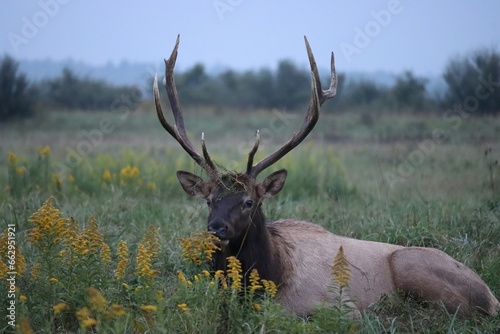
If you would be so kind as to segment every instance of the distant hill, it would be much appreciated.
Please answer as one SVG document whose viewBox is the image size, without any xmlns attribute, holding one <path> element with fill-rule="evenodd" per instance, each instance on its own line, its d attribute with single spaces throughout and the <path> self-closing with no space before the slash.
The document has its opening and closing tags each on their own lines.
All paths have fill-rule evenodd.
<svg viewBox="0 0 500 334">
<path fill-rule="evenodd" d="M 148 63 L 132 63 L 127 61 L 123 61 L 118 64 L 109 63 L 103 66 L 94 66 L 81 62 L 72 60 L 56 61 L 47 59 L 45 60 L 19 60 L 20 70 L 27 74 L 28 78 L 33 81 L 37 81 L 49 78 L 53 78 L 61 75 L 63 68 L 68 67 L 75 73 L 80 76 L 85 76 L 95 79 L 104 80 L 115 85 L 120 85 L 137 86 L 145 93 L 149 95 L 151 91 L 150 83 L 153 77 L 154 73 L 163 73 L 164 70 L 162 62 L 158 64 Z M 374 72 L 350 72 L 346 73 L 346 81 L 355 81 L 368 80 L 386 86 L 392 86 L 398 73 L 393 73 L 381 71 Z M 428 90 L 432 94 L 439 94 L 443 92 L 445 88 L 445 81 L 440 77 L 427 77 L 428 81 Z M 218 65 L 206 70 L 210 74 L 216 75 L 228 68 L 222 65 Z M 327 74 L 328 70 L 324 68 L 321 72 Z"/>
</svg>

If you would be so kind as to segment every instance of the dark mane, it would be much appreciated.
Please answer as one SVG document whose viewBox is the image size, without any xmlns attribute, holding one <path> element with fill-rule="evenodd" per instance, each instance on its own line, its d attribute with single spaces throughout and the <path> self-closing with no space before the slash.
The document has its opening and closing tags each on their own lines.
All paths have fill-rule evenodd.
<svg viewBox="0 0 500 334">
<path fill-rule="evenodd" d="M 227 257 L 234 256 L 238 258 L 241 263 L 245 282 L 248 283 L 248 278 L 251 271 L 255 268 L 258 272 L 261 279 L 271 280 L 277 285 L 282 285 L 285 272 L 285 262 L 281 257 L 280 249 L 288 247 L 285 241 L 277 231 L 271 225 L 267 224 L 261 207 L 259 207 L 252 218 L 252 222 L 244 238 L 239 243 L 233 243 L 223 246 L 222 250 L 215 253 L 213 265 L 213 270 L 226 270 L 226 262 Z"/>
</svg>

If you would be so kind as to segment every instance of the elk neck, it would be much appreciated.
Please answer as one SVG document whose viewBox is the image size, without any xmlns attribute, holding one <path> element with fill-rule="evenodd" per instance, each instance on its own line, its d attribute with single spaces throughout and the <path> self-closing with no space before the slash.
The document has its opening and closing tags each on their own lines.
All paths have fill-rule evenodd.
<svg viewBox="0 0 500 334">
<path fill-rule="evenodd" d="M 260 205 L 251 217 L 251 221 L 244 236 L 239 241 L 235 241 L 223 246 L 221 250 L 216 252 L 214 258 L 214 270 L 227 270 L 227 257 L 234 256 L 241 262 L 243 278 L 247 285 L 250 272 L 256 268 L 261 279 L 271 280 L 278 285 L 282 283 L 284 270 L 283 265 L 280 260 L 280 241 L 275 239 L 281 239 L 274 230 L 270 229 L 266 223 L 266 219 Z"/>
</svg>

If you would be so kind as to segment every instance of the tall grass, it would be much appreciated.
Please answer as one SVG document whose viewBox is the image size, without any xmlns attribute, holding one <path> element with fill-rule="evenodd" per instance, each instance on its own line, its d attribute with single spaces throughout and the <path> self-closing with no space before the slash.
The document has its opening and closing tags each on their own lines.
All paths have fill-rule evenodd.
<svg viewBox="0 0 500 334">
<path fill-rule="evenodd" d="M 18 332 L 56 332 L 165 333 L 268 332 L 301 333 L 347 332 L 380 333 L 492 332 L 500 326 L 500 318 L 459 319 L 447 313 L 439 303 L 423 304 L 388 296 L 357 320 L 348 317 L 345 308 L 320 307 L 313 317 L 302 319 L 288 315 L 269 293 L 253 296 L 248 290 L 231 289 L 231 279 L 227 278 L 228 289 L 213 288 L 222 278 L 204 272 L 207 268 L 186 259 L 180 240 L 189 240 L 191 232 L 205 230 L 206 207 L 183 193 L 175 176 L 176 169 L 202 172 L 158 126 L 151 115 L 131 114 L 86 155 L 76 166 L 61 171 L 60 164 L 66 164 L 68 148 L 74 148 L 83 137 L 79 134 L 82 129 L 89 131 L 104 117 L 118 117 L 111 114 L 77 114 L 75 123 L 65 114 L 55 113 L 35 126 L 21 123 L 1 129 L 0 160 L 0 230 L 9 224 L 15 224 L 17 248 L 24 258 L 25 269 L 19 268 L 16 296 Z M 287 183 L 281 193 L 266 202 L 264 210 L 270 220 L 290 217 L 313 221 L 340 235 L 404 245 L 430 246 L 441 249 L 478 272 L 496 296 L 500 296 L 500 223 L 498 170 L 499 142 L 495 129 L 499 120 L 473 120 L 447 141 L 441 143 L 405 178 L 391 186 L 383 174 L 396 169 L 440 123 L 440 118 L 382 115 L 380 121 L 358 124 L 358 116 L 342 115 L 332 119 L 328 114 L 313 136 L 272 169 L 287 168 L 289 172 Z M 234 125 L 237 118 L 233 115 L 214 115 L 209 112 L 187 126 L 194 131 L 204 130 L 211 151 L 222 168 L 243 170 L 246 156 L 237 146 L 251 146 L 254 127 L 267 127 L 273 114 L 258 112 L 247 120 L 248 136 L 240 134 L 244 131 Z M 36 239 L 36 217 L 32 216 L 49 199 L 63 221 L 56 225 L 57 218 L 46 219 L 45 237 Z M 298 118 L 268 141 L 258 159 L 284 140 L 302 119 Z M 215 116 L 225 121 L 227 131 L 209 126 Z M 387 136 L 379 137 L 384 125 L 393 124 Z M 479 140 L 474 124 L 488 135 Z M 342 134 L 341 141 L 330 141 L 337 130 Z M 4 318 L 7 299 L 3 298 L 0 317 Z M 5 292 L 7 282 L 2 277 L 0 289 Z M 11 328 L 5 325 L 0 331 L 10 332 Z M 410 124 L 422 123 L 415 130 Z"/>
</svg>

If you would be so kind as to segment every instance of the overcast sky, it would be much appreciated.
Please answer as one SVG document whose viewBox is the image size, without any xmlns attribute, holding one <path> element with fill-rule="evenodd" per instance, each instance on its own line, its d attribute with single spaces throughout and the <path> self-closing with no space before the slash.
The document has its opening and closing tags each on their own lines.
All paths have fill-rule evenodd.
<svg viewBox="0 0 500 334">
<path fill-rule="evenodd" d="M 240 70 L 275 66 L 280 59 L 290 59 L 303 66 L 307 61 L 302 35 L 307 35 L 320 67 L 328 68 L 330 51 L 335 52 L 338 71 L 342 72 L 383 70 L 397 73 L 407 69 L 421 75 L 439 75 L 450 57 L 482 47 L 500 48 L 500 2 L 493 0 L 474 1 L 446 0 L 356 1 L 312 0 L 267 1 L 259 0 L 220 0 L 148 1 L 44 0 L 34 1 L 2 0 L 0 16 L 0 54 L 9 54 L 18 59 L 45 59 L 64 60 L 69 58 L 95 65 L 103 65 L 109 62 L 117 64 L 122 61 L 160 63 L 163 58 L 168 56 L 174 44 L 177 33 L 182 34 L 177 68 L 185 69 L 200 61 L 209 67 L 224 65 Z"/>
</svg>

